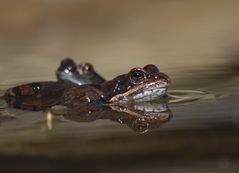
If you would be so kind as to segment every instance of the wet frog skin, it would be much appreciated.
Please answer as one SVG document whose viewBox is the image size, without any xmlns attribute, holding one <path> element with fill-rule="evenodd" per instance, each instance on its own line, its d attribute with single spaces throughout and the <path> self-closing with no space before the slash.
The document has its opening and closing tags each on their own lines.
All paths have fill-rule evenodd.
<svg viewBox="0 0 239 173">
<path fill-rule="evenodd" d="M 101 84 L 93 84 L 77 85 L 73 83 L 57 82 L 42 82 L 32 83 L 15 87 L 7 90 L 2 98 L 6 100 L 9 106 L 23 109 L 32 110 L 44 110 L 53 106 L 58 105 L 63 105 L 71 109 L 81 109 L 85 107 L 89 108 L 100 105 L 113 104 L 127 104 L 132 102 L 149 101 L 154 100 L 165 95 L 170 82 L 169 77 L 163 73 L 159 71 L 157 67 L 153 65 L 147 65 L 143 68 L 134 68 L 128 73 L 117 77 L 109 81 L 105 82 Z"/>
<path fill-rule="evenodd" d="M 8 89 L 2 97 L 7 103 L 9 107 L 12 107 L 21 109 L 37 111 L 46 109 L 50 105 L 55 105 L 60 103 L 60 101 L 62 94 L 65 90 L 74 85 L 60 82 L 33 82 L 35 83 L 31 83 L 23 85 L 22 85 Z"/>
<path fill-rule="evenodd" d="M 59 81 L 69 83 L 73 83 L 78 85 L 89 84 L 100 84 L 106 81 L 105 80 L 103 77 L 102 77 L 95 71 L 93 66 L 89 63 L 82 63 L 78 65 L 71 59 L 69 58 L 65 58 L 67 59 L 62 60 L 56 72 L 56 76 L 58 80 Z"/>
<path fill-rule="evenodd" d="M 150 101 L 160 98 L 158 97 L 166 96 L 166 92 L 168 87 L 170 83 L 170 80 L 168 76 L 161 72 L 159 70 L 155 65 L 150 64 L 142 68 L 136 67 L 138 68 L 134 68 L 127 74 L 121 75 L 117 77 L 110 81 L 106 82 L 101 85 L 101 89 L 105 94 L 108 100 L 108 102 L 113 104 L 116 103 L 128 103 L 133 102 Z"/>
</svg>

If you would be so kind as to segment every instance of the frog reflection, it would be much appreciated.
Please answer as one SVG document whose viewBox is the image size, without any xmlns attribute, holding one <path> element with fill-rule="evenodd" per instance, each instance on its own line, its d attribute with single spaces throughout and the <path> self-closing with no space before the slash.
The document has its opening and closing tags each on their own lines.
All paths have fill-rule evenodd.
<svg viewBox="0 0 239 173">
<path fill-rule="evenodd" d="M 64 106 L 56 106 L 52 107 L 50 111 L 54 115 L 62 115 L 65 119 L 78 122 L 92 122 L 99 119 L 108 119 L 118 123 L 127 125 L 136 132 L 144 133 L 150 130 L 155 130 L 159 128 L 163 124 L 167 122 L 171 119 L 173 115 L 168 106 L 166 102 L 140 102 L 132 104 L 115 105 L 95 107 L 91 110 L 87 109 L 75 110 L 77 109 L 70 109 Z"/>
</svg>

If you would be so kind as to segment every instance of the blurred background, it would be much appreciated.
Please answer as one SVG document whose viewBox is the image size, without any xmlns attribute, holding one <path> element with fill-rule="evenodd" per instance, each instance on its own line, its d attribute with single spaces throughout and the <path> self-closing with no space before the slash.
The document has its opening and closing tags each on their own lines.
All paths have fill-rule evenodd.
<svg viewBox="0 0 239 173">
<path fill-rule="evenodd" d="M 200 66 L 220 64 L 230 61 L 237 55 L 239 43 L 239 37 L 238 33 L 239 25 L 239 17 L 238 13 L 239 1 L 235 0 L 202 0 L 198 1 L 194 0 L 184 0 L 180 1 L 176 0 L 152 0 L 148 1 L 144 0 L 134 0 L 130 1 L 124 0 L 119 1 L 115 0 L 70 0 L 66 1 L 62 0 L 28 0 L 20 1 L 13 0 L 9 1 L 1 1 L 0 10 L 0 58 L 1 62 L 0 67 L 0 80 L 23 77 L 33 77 L 37 76 L 54 79 L 54 73 L 56 68 L 59 64 L 60 60 L 66 57 L 72 57 L 78 63 L 87 61 L 93 63 L 98 71 L 108 78 L 110 78 L 122 73 L 128 72 L 130 68 L 137 66 L 142 66 L 149 63 L 153 63 L 159 66 L 163 71 L 172 69 L 190 67 L 194 68 Z"/>
<path fill-rule="evenodd" d="M 126 0 L 12 0 L 6 1 L 0 0 L 0 91 L 3 92 L 8 87 L 29 81 L 55 80 L 55 72 L 61 60 L 67 57 L 73 58 L 77 63 L 90 62 L 95 66 L 96 71 L 109 80 L 119 74 L 127 73 L 131 68 L 152 63 L 156 65 L 173 79 L 169 90 L 181 89 L 180 94 L 188 96 L 193 93 L 197 95 L 203 94 L 204 99 L 190 103 L 169 104 L 174 117 L 157 130 L 143 134 L 136 133 L 126 126 L 109 120 L 99 120 L 89 123 L 67 121 L 54 117 L 51 130 L 47 125 L 45 113 L 41 112 L 36 113 L 13 109 L 6 109 L 16 118 L 11 121 L 4 111 L 0 110 L 0 170 L 16 172 L 50 172 L 54 169 L 58 172 L 80 170 L 97 169 L 102 172 L 119 172 L 118 167 L 123 172 L 204 172 L 237 172 L 239 155 L 236 150 L 239 144 L 238 135 L 239 123 L 238 94 L 239 74 L 238 70 L 239 44 L 239 0 L 233 0 Z M 195 90 L 190 92 L 186 89 Z"/>
</svg>

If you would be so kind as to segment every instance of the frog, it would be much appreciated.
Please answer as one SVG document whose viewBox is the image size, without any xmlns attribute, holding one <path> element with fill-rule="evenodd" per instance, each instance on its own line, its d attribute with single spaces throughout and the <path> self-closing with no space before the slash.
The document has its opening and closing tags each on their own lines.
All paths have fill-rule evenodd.
<svg viewBox="0 0 239 173">
<path fill-rule="evenodd" d="M 164 100 L 159 102 L 138 102 L 133 104 L 101 106 L 94 109 L 90 111 L 85 109 L 80 109 L 76 110 L 74 109 L 70 109 L 65 106 L 61 106 L 59 105 L 51 107 L 50 111 L 55 117 L 60 115 L 63 120 L 78 122 L 78 123 L 85 122 L 92 122 L 101 119 L 108 119 L 112 121 L 116 122 L 120 124 L 124 124 L 131 128 L 134 131 L 138 133 L 146 133 L 146 132 L 158 129 L 162 125 L 170 121 L 173 116 L 171 111 L 168 106 L 168 100 Z"/>
<path fill-rule="evenodd" d="M 79 85 L 89 84 L 91 83 L 96 84 L 100 84 L 106 81 L 103 77 L 96 72 L 92 64 L 88 63 L 89 62 L 79 64 L 79 65 L 76 64 L 73 59 L 69 58 L 66 58 L 62 60 L 59 67 L 57 68 L 56 72 L 56 76 L 57 80 L 62 82 L 69 83 L 73 83 Z"/>
<path fill-rule="evenodd" d="M 138 67 L 131 69 L 128 73 L 120 75 L 108 81 L 106 81 L 100 84 L 88 84 L 80 85 L 73 82 L 51 81 L 36 82 L 25 84 L 8 89 L 2 97 L 7 102 L 9 106 L 17 108 L 36 111 L 50 109 L 52 106 L 61 105 L 68 107 L 69 109 L 76 110 L 84 108 L 91 110 L 95 107 L 104 105 L 125 104 L 136 102 L 140 102 L 156 100 L 160 97 L 167 97 L 167 90 L 170 84 L 170 80 L 168 76 L 162 72 L 153 64 L 148 64 L 142 68 Z"/>
</svg>

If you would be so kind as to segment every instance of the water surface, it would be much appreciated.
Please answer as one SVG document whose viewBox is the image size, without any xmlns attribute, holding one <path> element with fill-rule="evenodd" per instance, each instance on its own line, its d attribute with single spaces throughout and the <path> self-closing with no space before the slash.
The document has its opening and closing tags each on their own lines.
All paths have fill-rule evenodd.
<svg viewBox="0 0 239 173">
<path fill-rule="evenodd" d="M 174 172 L 175 170 L 185 172 L 189 172 L 193 170 L 209 172 L 213 171 L 232 172 L 238 169 L 237 164 L 238 154 L 236 150 L 239 143 L 238 136 L 239 123 L 237 102 L 239 95 L 236 87 L 238 78 L 235 74 L 232 80 L 227 79 L 233 74 L 237 73 L 232 69 L 228 74 L 224 73 L 221 67 L 207 67 L 207 71 L 200 69 L 179 69 L 169 71 L 173 77 L 173 83 L 168 92 L 179 100 L 175 102 L 169 102 L 168 106 L 173 116 L 167 121 L 151 129 L 144 131 L 136 131 L 128 124 L 113 121 L 108 118 L 96 118 L 92 120 L 83 120 L 77 121 L 61 116 L 53 116 L 49 125 L 49 119 L 46 112 L 35 112 L 9 108 L 1 110 L 0 139 L 0 150 L 2 162 L 1 169 L 6 170 L 13 169 L 33 171 L 42 169 L 47 172 L 54 170 L 89 170 L 93 171 L 95 168 L 103 172 L 112 172 L 112 168 L 115 172 L 155 172 L 159 171 Z M 26 82 L 31 79 L 16 79 L 16 81 L 1 81 L 1 87 L 2 93 L 7 87 Z M 197 73 L 196 79 L 194 76 L 183 75 L 186 71 L 186 74 L 193 73 Z M 172 74 L 181 72 L 180 77 Z M 112 117 L 117 113 L 112 110 Z M 11 168 L 10 163 L 17 167 Z"/>
<path fill-rule="evenodd" d="M 92 0 L 77 0 L 59 1 L 48 0 L 36 1 L 28 0 L 20 1 L 0 1 L 0 93 L 4 92 L 7 88 L 27 82 L 55 80 L 55 71 L 62 59 L 69 56 L 79 63 L 87 61 L 93 63 L 95 69 L 107 79 L 111 79 L 117 75 L 128 72 L 131 68 L 153 63 L 171 77 L 172 83 L 169 89 L 169 94 L 176 96 L 176 102 L 171 101 L 167 106 L 173 116 L 163 123 L 156 124 L 147 130 L 147 124 L 141 123 L 141 131 L 135 131 L 133 118 L 122 113 L 116 117 L 117 112 L 112 111 L 111 117 L 101 119 L 97 117 L 90 122 L 86 122 L 87 118 L 82 122 L 60 116 L 49 117 L 46 112 L 36 112 L 26 111 L 9 108 L 0 110 L 0 172 L 94 172 L 187 172 L 238 172 L 238 117 L 239 113 L 238 104 L 238 88 L 239 80 L 238 64 L 239 30 L 238 15 L 239 0 L 222 0 L 200 1 L 185 0 L 151 1 L 142 0 L 138 1 Z M 150 106 L 138 106 L 150 110 Z"/>
</svg>

